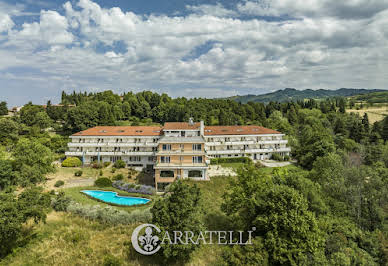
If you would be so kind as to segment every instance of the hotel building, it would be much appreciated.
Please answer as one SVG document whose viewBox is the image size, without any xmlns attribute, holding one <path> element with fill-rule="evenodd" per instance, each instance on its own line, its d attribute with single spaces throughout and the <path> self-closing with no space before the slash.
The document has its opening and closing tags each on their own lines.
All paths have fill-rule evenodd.
<svg viewBox="0 0 388 266">
<path fill-rule="evenodd" d="M 162 127 L 156 126 L 101 126 L 88 129 L 74 134 L 70 136 L 71 140 L 68 144 L 67 156 L 77 157 L 81 158 L 84 164 L 89 164 L 94 161 L 107 162 L 115 162 L 122 159 L 130 167 L 140 170 L 144 168 L 154 173 L 156 187 L 161 189 L 177 179 L 188 178 L 208 180 L 207 170 L 211 158 L 238 157 L 248 157 L 255 161 L 260 160 L 270 159 L 273 153 L 277 153 L 282 156 L 289 155 L 291 149 L 287 146 L 288 142 L 280 132 L 259 126 L 205 126 L 203 121 L 195 123 L 191 120 L 187 122 L 167 122 Z"/>
</svg>

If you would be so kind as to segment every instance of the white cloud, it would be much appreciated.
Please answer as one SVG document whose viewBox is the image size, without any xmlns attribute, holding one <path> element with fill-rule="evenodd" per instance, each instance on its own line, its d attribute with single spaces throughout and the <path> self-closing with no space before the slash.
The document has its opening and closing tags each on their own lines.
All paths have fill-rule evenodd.
<svg viewBox="0 0 388 266">
<path fill-rule="evenodd" d="M 331 0 L 255 0 L 251 1 L 246 1 L 237 5 L 238 11 L 244 14 L 264 16 L 276 16 L 289 15 L 295 17 L 323 17 L 325 16 L 349 19 L 357 19 L 373 17 L 376 14 L 388 8 L 388 0 L 347 0 L 343 1 Z"/>
<path fill-rule="evenodd" d="M 170 88 L 173 95 L 197 95 L 210 96 L 220 94 L 219 90 L 228 95 L 257 88 L 282 88 L 286 87 L 307 88 L 367 87 L 384 88 L 388 80 L 385 70 L 388 66 L 388 10 L 369 8 L 369 13 L 341 16 L 349 11 L 334 13 L 334 7 L 328 8 L 328 0 L 317 2 L 322 14 L 311 4 L 315 1 L 293 1 L 293 8 L 290 1 L 272 1 L 278 8 L 268 7 L 272 15 L 283 14 L 288 7 L 293 16 L 300 15 L 300 19 L 270 22 L 256 19 L 241 19 L 231 16 L 235 11 L 228 11 L 222 5 L 189 7 L 194 13 L 185 17 L 157 16 L 142 16 L 116 8 L 106 9 L 89 0 L 80 0 L 75 6 L 68 2 L 64 4 L 64 15 L 52 10 L 41 11 L 39 21 L 24 23 L 19 30 L 12 28 L 13 24 L 0 24 L 8 33 L 6 42 L 0 45 L 0 69 L 11 74 L 7 69 L 29 66 L 36 69 L 36 73 L 28 73 L 20 79 L 30 79 L 38 87 L 38 79 L 44 77 L 53 89 L 80 88 L 122 89 L 133 88 L 153 89 Z M 245 2 L 238 6 L 241 13 L 254 2 Z M 364 1 L 350 0 L 350 10 Z M 7 81 L 7 76 L 1 76 L 0 80 Z M 192 52 L 199 50 L 198 56 Z M 177 88 L 190 88 L 181 91 Z M 116 48 L 118 41 L 121 47 Z M 103 50 L 96 48 L 103 46 Z"/>
<path fill-rule="evenodd" d="M 207 15 L 219 17 L 229 17 L 236 16 L 238 15 L 236 11 L 228 9 L 225 8 L 222 4 L 218 3 L 215 5 L 204 4 L 195 6 L 196 5 L 186 5 L 186 9 L 192 12 L 193 13 L 200 15 Z"/>
</svg>

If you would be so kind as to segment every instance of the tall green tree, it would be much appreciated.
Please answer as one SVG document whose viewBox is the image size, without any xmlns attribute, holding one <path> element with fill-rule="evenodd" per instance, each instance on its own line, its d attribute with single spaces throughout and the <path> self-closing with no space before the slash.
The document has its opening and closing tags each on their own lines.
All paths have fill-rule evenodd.
<svg viewBox="0 0 388 266">
<path fill-rule="evenodd" d="M 190 186 L 180 181 L 179 181 L 172 184 L 169 192 L 169 196 L 163 199 L 156 201 L 151 210 L 153 216 L 152 223 L 158 226 L 162 231 L 161 235 L 162 239 L 167 230 L 170 234 L 174 231 L 190 231 L 197 235 L 203 228 L 201 217 L 201 195 L 200 190 L 196 185 Z M 199 246 L 192 243 L 172 245 L 166 243 L 162 246 L 164 258 L 169 261 L 174 261 L 179 260 L 183 261 L 188 259 L 191 252 L 192 252 Z"/>
<path fill-rule="evenodd" d="M 0 102 L 0 115 L 7 115 L 8 113 L 7 103 L 5 101 L 1 101 L 3 102 Z"/>
</svg>

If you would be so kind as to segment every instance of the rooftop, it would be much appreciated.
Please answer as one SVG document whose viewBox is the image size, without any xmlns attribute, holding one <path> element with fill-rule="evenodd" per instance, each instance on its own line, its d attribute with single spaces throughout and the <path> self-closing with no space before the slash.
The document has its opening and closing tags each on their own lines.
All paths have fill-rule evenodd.
<svg viewBox="0 0 388 266">
<path fill-rule="evenodd" d="M 253 125 L 251 126 L 206 126 L 204 131 L 204 135 L 206 136 L 211 135 L 252 135 L 271 134 L 281 134 L 280 132 L 270 129 L 259 126 L 255 126 Z"/>
<path fill-rule="evenodd" d="M 92 128 L 73 134 L 73 136 L 159 136 L 163 135 L 163 130 L 196 130 L 200 127 L 200 123 L 195 123 L 193 124 L 177 122 L 165 123 L 164 127 L 158 126 L 99 126 Z M 259 126 L 250 125 L 252 126 L 206 126 L 204 130 L 204 136 L 221 135 L 251 135 L 274 134 L 281 134 L 280 132 Z M 170 137 L 167 141 L 167 137 L 163 137 L 163 141 L 180 142 L 189 142 L 198 137 L 184 137 L 174 138 Z"/>
<path fill-rule="evenodd" d="M 161 135 L 162 127 L 156 126 L 99 126 L 92 128 L 73 134 L 73 136 L 157 136 Z"/>
</svg>

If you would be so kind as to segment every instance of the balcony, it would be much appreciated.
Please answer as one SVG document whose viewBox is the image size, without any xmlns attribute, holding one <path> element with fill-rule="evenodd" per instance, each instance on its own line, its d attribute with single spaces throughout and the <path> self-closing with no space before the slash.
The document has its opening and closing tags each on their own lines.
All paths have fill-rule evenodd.
<svg viewBox="0 0 388 266">
<path fill-rule="evenodd" d="M 154 154 L 155 153 L 151 151 L 145 152 L 144 151 L 134 152 L 125 151 L 119 152 L 108 152 L 104 151 L 98 152 L 97 151 L 93 152 L 69 151 L 64 154 L 67 156 L 99 156 L 97 155 L 104 156 L 153 156 Z"/>
<path fill-rule="evenodd" d="M 68 147 L 157 147 L 158 145 L 158 143 L 150 142 L 145 142 L 147 143 L 141 142 L 136 142 L 138 143 L 133 142 L 129 143 L 121 142 L 110 142 L 96 143 L 98 142 L 92 143 L 86 143 L 70 142 L 69 144 L 68 142 Z"/>
<path fill-rule="evenodd" d="M 224 142 L 226 141 L 214 142 L 206 142 L 205 145 L 207 146 L 211 146 L 230 145 L 251 145 L 270 144 L 287 144 L 288 142 L 288 140 L 267 140 L 259 141 L 247 140 L 245 141 L 232 141 Z"/>
<path fill-rule="evenodd" d="M 287 147 L 286 148 L 282 148 L 274 149 L 276 148 L 257 149 L 250 149 L 226 150 L 219 150 L 207 151 L 207 154 L 210 155 L 230 154 L 240 154 L 259 153 L 280 152 L 290 152 L 291 150 L 291 148 Z"/>
<path fill-rule="evenodd" d="M 174 163 L 163 163 L 157 162 L 154 167 L 155 169 L 176 168 L 206 168 L 209 166 L 205 163 L 186 163 L 182 162 Z"/>
<path fill-rule="evenodd" d="M 155 154 L 158 155 L 204 155 L 205 153 L 205 151 L 203 150 L 198 151 L 194 150 L 188 150 L 178 149 L 176 150 L 160 150 Z"/>
</svg>

